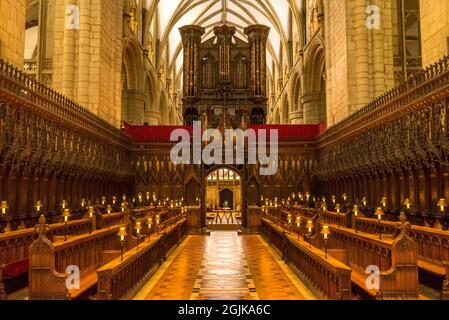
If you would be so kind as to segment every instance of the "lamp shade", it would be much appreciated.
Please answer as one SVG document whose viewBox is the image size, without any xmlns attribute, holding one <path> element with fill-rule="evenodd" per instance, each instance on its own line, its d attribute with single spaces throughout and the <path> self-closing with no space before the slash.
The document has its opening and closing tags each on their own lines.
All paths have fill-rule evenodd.
<svg viewBox="0 0 449 320">
<path fill-rule="evenodd" d="M 410 199 L 407 198 L 404 203 L 404 207 L 407 209 L 410 209 L 411 207 L 411 203 Z"/>
<path fill-rule="evenodd" d="M 112 211 L 112 207 L 113 206 L 109 205 L 107 207 L 107 212 L 109 215 Z"/>
<path fill-rule="evenodd" d="M 324 239 L 328 239 L 331 233 L 329 226 L 326 225 L 322 227 L 321 234 L 323 235 Z"/>
<path fill-rule="evenodd" d="M 359 210 L 358 205 L 354 205 L 353 210 L 354 215 L 357 217 L 359 213 Z"/>
<path fill-rule="evenodd" d="M 36 212 L 38 212 L 38 213 L 42 210 L 43 206 L 42 202 L 39 200 L 38 200 L 35 205 Z"/>
<path fill-rule="evenodd" d="M 71 217 L 71 214 L 69 209 L 65 209 L 63 214 L 64 222 L 68 222 Z"/>
<path fill-rule="evenodd" d="M 64 210 L 66 208 L 68 204 L 66 200 L 62 200 L 61 205 L 61 206 Z"/>
<path fill-rule="evenodd" d="M 335 209 L 337 212 L 338 213 L 340 213 L 341 208 L 340 204 L 336 204 Z"/>
<path fill-rule="evenodd" d="M 381 207 L 379 207 L 377 208 L 375 213 L 379 220 L 381 220 L 383 215 L 385 214 Z"/>
<path fill-rule="evenodd" d="M 312 220 L 308 220 L 307 224 L 306 226 L 310 233 L 312 231 L 313 227 L 313 222 Z"/>
<path fill-rule="evenodd" d="M 121 227 L 118 233 L 118 237 L 119 236 L 121 241 L 124 241 L 126 236 L 128 235 L 125 227 Z"/>
<path fill-rule="evenodd" d="M 437 204 L 441 212 L 444 212 L 447 205 L 447 203 L 445 199 L 443 198 L 439 199 L 439 200 Z"/>
</svg>

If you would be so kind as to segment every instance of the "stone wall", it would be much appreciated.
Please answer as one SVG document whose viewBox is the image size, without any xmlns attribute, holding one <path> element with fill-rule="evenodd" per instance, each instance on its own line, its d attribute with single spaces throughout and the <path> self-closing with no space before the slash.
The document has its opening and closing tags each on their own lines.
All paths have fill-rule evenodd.
<svg viewBox="0 0 449 320">
<path fill-rule="evenodd" d="M 24 54 L 25 24 L 26 0 L 0 0 L 0 58 L 4 59 L 15 65 L 17 67 L 22 68 L 23 64 Z"/>
<path fill-rule="evenodd" d="M 422 44 L 423 66 L 427 66 L 438 60 L 443 56 L 449 54 L 449 1 L 445 0 L 420 0 L 421 12 L 421 30 Z"/>
</svg>

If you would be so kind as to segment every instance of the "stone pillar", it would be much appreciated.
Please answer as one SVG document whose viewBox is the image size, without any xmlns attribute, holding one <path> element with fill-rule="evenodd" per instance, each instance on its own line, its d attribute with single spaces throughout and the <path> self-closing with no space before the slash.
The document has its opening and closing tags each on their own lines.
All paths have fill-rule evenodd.
<svg viewBox="0 0 449 320">
<path fill-rule="evenodd" d="M 183 90 L 184 94 L 184 98 L 195 97 L 198 93 L 198 87 L 200 79 L 198 71 L 200 70 L 199 66 L 200 60 L 199 53 L 199 49 L 201 42 L 201 36 L 205 34 L 205 29 L 199 26 L 190 25 L 180 28 L 184 51 L 184 88 Z"/>
<path fill-rule="evenodd" d="M 0 58 L 4 59 L 10 63 L 21 69 L 23 67 L 24 53 L 25 24 L 26 4 L 27 0 L 1 0 L 0 17 Z"/>
<path fill-rule="evenodd" d="M 321 104 L 326 102 L 323 101 L 323 97 L 325 93 L 321 92 L 313 92 L 305 94 L 301 97 L 301 102 L 303 106 L 304 113 L 304 124 L 317 124 L 326 119 L 326 115 L 321 114 L 321 110 L 324 108 L 321 108 Z"/>
<path fill-rule="evenodd" d="M 267 89 L 266 76 L 267 73 L 266 68 L 266 50 L 269 32 L 271 28 L 261 25 L 254 25 L 248 27 L 244 29 L 245 34 L 248 35 L 249 42 L 251 49 L 251 81 L 252 85 L 253 95 L 257 97 L 266 97 L 267 93 Z"/>
</svg>

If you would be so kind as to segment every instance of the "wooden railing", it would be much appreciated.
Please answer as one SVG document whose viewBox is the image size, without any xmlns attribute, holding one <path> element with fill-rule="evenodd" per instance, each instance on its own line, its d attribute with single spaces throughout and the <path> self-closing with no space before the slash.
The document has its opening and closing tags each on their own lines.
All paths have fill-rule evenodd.
<svg viewBox="0 0 449 320">
<path fill-rule="evenodd" d="M 119 258 L 102 267 L 97 271 L 98 277 L 98 299 L 103 300 L 118 300 L 130 295 L 138 286 L 144 280 L 154 273 L 161 263 L 165 256 L 188 232 L 187 221 L 185 217 L 171 220 L 172 225 L 165 224 L 164 233 L 142 244 L 138 250 L 132 249 L 125 254 L 123 261 Z"/>
<path fill-rule="evenodd" d="M 328 248 L 344 250 L 339 258 L 353 269 L 352 280 L 362 289 L 372 295 L 386 299 L 415 299 L 419 298 L 418 261 L 416 242 L 409 236 L 411 224 L 405 221 L 405 215 L 401 215 L 402 221 L 391 226 L 399 236 L 394 239 L 390 236 L 389 238 L 381 238 L 380 234 L 370 234 L 358 230 L 346 228 L 344 222 L 346 218 L 344 214 L 331 213 L 320 211 L 320 217 L 316 220 L 315 231 L 315 237 L 313 243 L 316 247 L 324 247 L 324 242 L 318 235 L 323 225 L 327 225 L 332 233 L 328 243 Z M 379 290 L 373 289 L 367 289 L 365 281 L 367 277 L 366 269 L 371 266 L 379 267 L 380 274 L 380 285 Z M 318 211 L 307 209 L 300 209 L 295 212 L 308 220 L 312 214 L 317 215 Z"/>
<path fill-rule="evenodd" d="M 314 247 L 310 248 L 308 244 L 302 240 L 298 240 L 286 234 L 283 229 L 268 219 L 262 217 L 261 224 L 261 232 L 268 240 L 272 244 L 280 251 L 282 252 L 286 261 L 309 286 L 314 290 L 316 294 L 322 297 L 334 300 L 347 300 L 351 299 L 351 269 L 341 262 L 331 257 L 326 258 L 324 252 Z"/>
</svg>

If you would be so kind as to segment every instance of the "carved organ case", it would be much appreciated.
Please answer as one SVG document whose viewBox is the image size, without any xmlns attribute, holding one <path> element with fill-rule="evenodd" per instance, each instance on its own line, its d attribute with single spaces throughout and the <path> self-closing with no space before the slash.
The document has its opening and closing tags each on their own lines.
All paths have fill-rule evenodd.
<svg viewBox="0 0 449 320">
<path fill-rule="evenodd" d="M 219 128 L 224 127 L 244 127 L 248 124 L 265 124 L 267 100 L 266 47 L 270 28 L 262 25 L 253 25 L 244 30 L 248 40 L 247 42 L 236 36 L 236 28 L 225 24 L 214 28 L 214 36 L 202 43 L 202 38 L 205 33 L 205 29 L 198 26 L 185 26 L 180 29 L 184 47 L 183 86 L 183 109 L 185 125 L 191 125 L 193 121 L 206 118 L 209 127 Z"/>
</svg>

